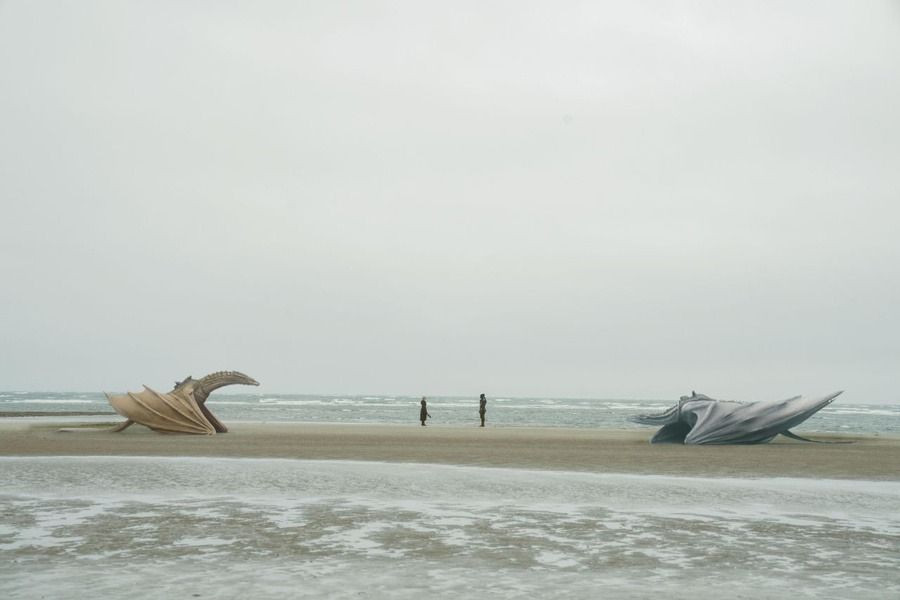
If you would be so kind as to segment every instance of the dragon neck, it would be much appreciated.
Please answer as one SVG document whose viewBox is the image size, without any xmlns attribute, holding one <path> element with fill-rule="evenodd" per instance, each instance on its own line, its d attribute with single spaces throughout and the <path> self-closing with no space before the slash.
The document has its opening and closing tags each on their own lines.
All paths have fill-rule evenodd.
<svg viewBox="0 0 900 600">
<path fill-rule="evenodd" d="M 237 384 L 246 384 L 246 376 L 228 371 L 223 371 L 210 374 L 202 378 L 198 381 L 198 385 L 194 388 L 194 395 L 198 402 L 204 402 L 213 391 L 225 386 Z"/>
</svg>

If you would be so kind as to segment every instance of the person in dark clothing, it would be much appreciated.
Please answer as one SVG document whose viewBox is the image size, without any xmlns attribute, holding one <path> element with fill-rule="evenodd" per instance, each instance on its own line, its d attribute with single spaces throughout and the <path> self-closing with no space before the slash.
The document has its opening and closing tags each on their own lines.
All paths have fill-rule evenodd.
<svg viewBox="0 0 900 600">
<path fill-rule="evenodd" d="M 431 417 L 427 410 L 426 397 L 423 396 L 421 400 L 420 416 L 421 426 L 426 426 L 426 419 Z"/>
<path fill-rule="evenodd" d="M 485 426 L 486 402 L 485 394 L 480 394 L 479 412 L 481 423 L 481 427 Z"/>
</svg>

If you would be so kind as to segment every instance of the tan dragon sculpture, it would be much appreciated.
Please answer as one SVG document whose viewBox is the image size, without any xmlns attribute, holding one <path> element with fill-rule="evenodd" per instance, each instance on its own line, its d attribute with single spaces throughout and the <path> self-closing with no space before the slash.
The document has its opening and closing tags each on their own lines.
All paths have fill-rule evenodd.
<svg viewBox="0 0 900 600">
<path fill-rule="evenodd" d="M 219 371 L 196 380 L 189 376 L 181 382 L 177 382 L 170 392 L 160 393 L 144 385 L 144 390 L 136 393 L 129 392 L 119 395 L 106 394 L 108 401 L 117 413 L 126 418 L 124 422 L 110 429 L 111 432 L 120 432 L 134 423 L 138 423 L 156 431 L 166 433 L 180 433 L 212 435 L 216 433 L 225 433 L 229 430 L 212 414 L 205 404 L 210 394 L 221 387 L 236 384 L 258 386 L 258 382 L 245 374 L 235 371 Z M 75 431 L 69 429 L 60 431 Z"/>
</svg>

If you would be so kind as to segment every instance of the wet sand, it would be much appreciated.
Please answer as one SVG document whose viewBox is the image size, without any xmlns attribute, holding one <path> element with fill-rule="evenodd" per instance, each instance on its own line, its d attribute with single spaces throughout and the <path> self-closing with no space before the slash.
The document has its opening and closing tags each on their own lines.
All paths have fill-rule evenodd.
<svg viewBox="0 0 900 600">
<path fill-rule="evenodd" d="M 81 455 L 252 457 L 340 460 L 360 460 L 530 468 L 597 472 L 724 477 L 751 477 L 762 476 L 900 480 L 900 437 L 806 434 L 822 440 L 851 440 L 855 443 L 834 445 L 803 443 L 782 438 L 766 445 L 742 446 L 649 445 L 653 430 L 602 430 L 551 428 L 433 427 L 408 426 L 282 423 L 231 423 L 229 433 L 212 436 L 162 435 L 136 425 L 118 434 L 101 430 L 58 433 L 58 427 L 70 427 L 74 424 L 16 420 L 0 421 L 0 456 L 48 456 Z"/>
</svg>

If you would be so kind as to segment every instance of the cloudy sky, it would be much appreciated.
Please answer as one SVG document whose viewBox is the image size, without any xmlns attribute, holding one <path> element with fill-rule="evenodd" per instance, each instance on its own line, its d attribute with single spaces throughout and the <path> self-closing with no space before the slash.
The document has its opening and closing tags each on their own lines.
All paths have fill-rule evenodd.
<svg viewBox="0 0 900 600">
<path fill-rule="evenodd" d="M 900 402 L 900 2 L 797 2 L 126 2 L 118 1 L 0 2 L 0 389 L 86 391 L 165 387 L 177 378 L 222 369 L 244 370 L 271 392 L 508 395 L 674 399 L 692 389 L 728 399 L 765 399 L 846 389 L 846 402 Z"/>
</svg>

